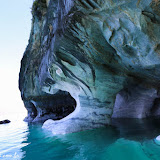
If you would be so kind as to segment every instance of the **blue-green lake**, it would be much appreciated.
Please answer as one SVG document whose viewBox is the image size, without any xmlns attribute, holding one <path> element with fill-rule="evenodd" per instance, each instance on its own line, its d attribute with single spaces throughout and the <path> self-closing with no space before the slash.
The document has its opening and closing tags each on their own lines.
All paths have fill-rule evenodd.
<svg viewBox="0 0 160 160">
<path fill-rule="evenodd" d="M 130 122 L 126 120 L 123 122 L 117 120 L 113 123 L 120 127 L 116 127 L 106 126 L 106 127 L 97 129 L 64 135 L 53 136 L 51 133 L 46 131 L 42 129 L 40 124 L 29 124 L 23 121 L 23 117 L 19 118 L 16 114 L 14 118 L 10 124 L 0 125 L 0 159 L 5 160 L 160 160 L 160 146 L 155 143 L 154 139 L 160 132 L 160 124 L 159 120 L 154 121 L 152 120 L 145 122 L 137 120 L 133 120 Z"/>
</svg>

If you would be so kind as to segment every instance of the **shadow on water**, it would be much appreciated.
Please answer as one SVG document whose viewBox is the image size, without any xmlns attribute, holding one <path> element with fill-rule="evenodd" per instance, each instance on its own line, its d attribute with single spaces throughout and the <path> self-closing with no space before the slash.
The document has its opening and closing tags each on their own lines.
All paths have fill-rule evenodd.
<svg viewBox="0 0 160 160">
<path fill-rule="evenodd" d="M 151 118 L 147 119 L 112 119 L 111 124 L 111 125 L 116 127 L 120 134 L 120 137 L 132 140 L 138 141 L 142 141 L 152 139 L 160 135 L 160 119 L 156 118 Z"/>
</svg>

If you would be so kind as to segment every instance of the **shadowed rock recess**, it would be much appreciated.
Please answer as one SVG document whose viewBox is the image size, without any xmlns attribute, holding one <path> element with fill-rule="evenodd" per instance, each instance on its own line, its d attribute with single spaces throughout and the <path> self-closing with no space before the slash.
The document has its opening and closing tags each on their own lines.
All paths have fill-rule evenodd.
<svg viewBox="0 0 160 160">
<path fill-rule="evenodd" d="M 28 112 L 28 116 L 24 121 L 32 122 L 45 121 L 42 127 L 50 130 L 55 134 L 62 134 L 100 127 L 110 123 L 111 118 L 143 118 L 155 116 L 160 116 L 160 0 L 61 0 L 37 0 L 33 2 L 32 12 L 33 16 L 31 33 L 28 45 L 22 59 L 21 64 L 19 83 L 22 99 Z"/>
</svg>

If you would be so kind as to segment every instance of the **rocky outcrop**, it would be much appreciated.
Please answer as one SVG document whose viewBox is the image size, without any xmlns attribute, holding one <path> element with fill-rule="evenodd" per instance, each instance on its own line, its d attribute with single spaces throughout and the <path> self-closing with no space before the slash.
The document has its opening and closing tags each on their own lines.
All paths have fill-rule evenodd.
<svg viewBox="0 0 160 160">
<path fill-rule="evenodd" d="M 22 59 L 19 83 L 22 99 L 28 112 L 28 117 L 24 120 L 33 122 L 40 121 L 44 121 L 48 119 L 52 119 L 45 122 L 43 127 L 52 130 L 54 134 L 61 133 L 68 133 L 103 126 L 110 123 L 110 118 L 142 118 L 160 115 L 159 102 L 160 98 L 159 91 L 160 69 L 160 14 L 159 10 L 160 4 L 160 0 L 147 0 L 143 1 L 137 0 L 81 0 L 77 1 L 69 0 L 51 0 L 47 1 L 43 0 L 36 0 L 33 5 L 32 10 L 33 17 L 31 33 L 28 45 Z"/>
<path fill-rule="evenodd" d="M 12 122 L 10 120 L 6 119 L 7 120 L 0 121 L 0 124 L 6 124 Z"/>
</svg>

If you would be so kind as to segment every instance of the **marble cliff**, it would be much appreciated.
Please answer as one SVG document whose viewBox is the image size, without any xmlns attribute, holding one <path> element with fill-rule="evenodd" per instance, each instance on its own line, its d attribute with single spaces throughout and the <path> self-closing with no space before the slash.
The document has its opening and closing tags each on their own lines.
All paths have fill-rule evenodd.
<svg viewBox="0 0 160 160">
<path fill-rule="evenodd" d="M 24 121 L 33 122 L 44 121 L 43 128 L 51 130 L 55 134 L 60 134 L 78 131 L 103 126 L 110 123 L 111 118 L 144 118 L 156 116 L 160 116 L 160 0 L 35 0 L 33 4 L 32 11 L 33 16 L 32 23 L 32 27 L 29 42 L 21 62 L 21 68 L 19 78 L 19 88 L 21 92 L 21 96 L 28 113 Z"/>
</svg>

